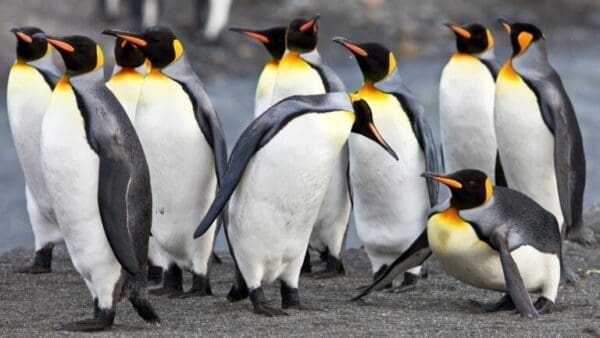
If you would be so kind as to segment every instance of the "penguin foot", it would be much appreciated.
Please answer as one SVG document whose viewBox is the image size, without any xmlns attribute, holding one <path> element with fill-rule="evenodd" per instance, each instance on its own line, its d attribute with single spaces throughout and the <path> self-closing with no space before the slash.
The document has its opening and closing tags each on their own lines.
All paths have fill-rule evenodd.
<svg viewBox="0 0 600 338">
<path fill-rule="evenodd" d="M 312 266 L 310 254 L 309 250 L 307 249 L 303 263 L 301 269 L 301 275 L 310 274 L 312 271 Z"/>
<path fill-rule="evenodd" d="M 325 270 L 315 273 L 312 276 L 316 279 L 324 279 L 333 278 L 345 275 L 345 270 L 341 260 L 333 256 L 327 251 L 327 255 L 326 266 Z"/>
<path fill-rule="evenodd" d="M 280 316 L 286 316 L 290 314 L 280 309 L 275 308 L 269 305 L 264 295 L 264 291 L 262 287 L 258 287 L 250 292 L 249 296 L 253 304 L 254 312 L 258 314 L 264 315 L 269 317 Z"/>
<path fill-rule="evenodd" d="M 181 298 L 202 297 L 212 295 L 212 292 L 209 279 L 206 275 L 198 274 L 193 273 L 192 287 L 189 291 L 178 294 L 174 294 L 169 296 L 169 298 Z"/>
<path fill-rule="evenodd" d="M 554 302 L 542 296 L 538 298 L 534 305 L 539 315 L 549 313 L 552 308 L 554 304 Z"/>
<path fill-rule="evenodd" d="M 114 321 L 115 313 L 115 308 L 107 309 L 95 309 L 95 317 L 91 319 L 87 319 L 64 324 L 57 329 L 60 331 L 72 331 L 87 332 L 100 331 L 105 330 L 112 326 Z"/>
<path fill-rule="evenodd" d="M 498 302 L 491 304 L 484 305 L 484 310 L 487 312 L 491 312 L 508 311 L 515 310 L 515 306 L 512 300 L 508 294 L 504 294 Z"/>
<path fill-rule="evenodd" d="M 583 246 L 590 246 L 596 242 L 595 235 L 593 229 L 586 227 L 582 227 L 571 231 L 566 235 L 568 240 L 582 245 Z"/>
<path fill-rule="evenodd" d="M 244 299 L 248 297 L 249 293 L 247 285 L 243 277 L 238 269 L 236 267 L 235 272 L 235 278 L 234 283 L 231 288 L 227 296 L 228 302 L 236 302 Z"/>
<path fill-rule="evenodd" d="M 164 272 L 163 277 L 163 287 L 156 289 L 150 290 L 150 293 L 154 295 L 160 296 L 177 294 L 181 294 L 183 290 L 183 280 L 182 271 L 177 265 L 173 264 Z"/>
<path fill-rule="evenodd" d="M 404 275 L 404 279 L 400 286 L 396 287 L 391 287 L 388 291 L 388 292 L 393 293 L 402 293 L 415 290 L 416 289 L 416 285 L 419 278 L 419 276 L 411 273 L 409 272 L 405 272 Z"/>
<path fill-rule="evenodd" d="M 580 280 L 580 276 L 569 267 L 563 265 L 563 270 L 562 268 L 560 282 L 563 284 L 577 284 Z"/>
<path fill-rule="evenodd" d="M 21 267 L 14 271 L 17 273 L 38 274 L 51 272 L 51 264 L 53 247 L 52 243 L 36 251 L 32 265 Z"/>
<path fill-rule="evenodd" d="M 163 270 L 161 267 L 153 265 L 154 264 L 149 263 L 148 266 L 148 272 L 147 277 L 149 286 L 150 285 L 159 285 L 162 281 Z"/>
</svg>

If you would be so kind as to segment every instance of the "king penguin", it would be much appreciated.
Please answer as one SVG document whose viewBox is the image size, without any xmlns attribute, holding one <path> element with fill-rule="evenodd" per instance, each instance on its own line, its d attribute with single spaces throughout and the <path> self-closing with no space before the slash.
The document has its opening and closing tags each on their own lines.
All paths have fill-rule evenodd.
<svg viewBox="0 0 600 338">
<path fill-rule="evenodd" d="M 268 316 L 287 315 L 285 311 L 269 306 L 261 285 L 279 279 L 281 283 L 282 308 L 304 309 L 299 301 L 298 282 L 301 268 L 311 233 L 337 161 L 351 131 L 360 133 L 383 146 L 392 156 L 396 156 L 376 129 L 368 108 L 355 114 L 348 93 L 329 93 L 309 96 L 293 96 L 279 102 L 253 121 L 244 131 L 234 147 L 223 182 L 210 208 L 195 232 L 196 237 L 201 236 L 212 227 L 215 219 L 228 204 L 229 225 L 224 227 L 237 270 L 236 282 L 227 296 L 230 301 L 241 300 L 249 295 L 256 313 Z"/>
<path fill-rule="evenodd" d="M 287 26 L 285 40 L 286 50 L 279 64 L 271 105 L 289 96 L 321 94 L 328 92 L 345 92 L 345 86 L 336 74 L 327 66 L 323 64 L 317 48 L 318 38 L 318 24 L 319 14 L 309 19 L 295 19 Z M 350 217 L 351 203 L 348 185 L 348 152 L 346 146 L 341 153 L 330 182 L 318 217 L 315 223 L 310 242 L 310 248 L 317 251 L 326 263 L 326 268 L 322 271 L 316 272 L 313 276 L 317 278 L 330 278 L 346 273 L 340 258 Z M 310 254 L 307 250 L 303 272 L 311 272 Z"/>
<path fill-rule="evenodd" d="M 106 85 L 119 101 L 127 114 L 131 122 L 134 123 L 136 110 L 139 97 L 146 72 L 146 58 L 140 49 L 135 45 L 117 37 L 115 42 L 114 51 L 115 64 L 112 77 L 107 81 Z M 148 269 L 148 282 L 154 284 L 159 284 L 162 280 L 163 270 L 168 270 L 169 266 L 174 263 L 169 261 L 167 256 L 162 253 L 160 248 L 151 236 L 149 240 Z M 174 284 L 167 281 L 164 282 L 168 284 Z M 172 274 L 167 274 L 168 279 Z"/>
<path fill-rule="evenodd" d="M 54 90 L 43 120 L 41 139 L 41 154 L 44 177 L 53 202 L 54 210 L 73 264 L 84 280 L 94 299 L 94 318 L 63 325 L 64 330 L 90 331 L 101 330 L 111 326 L 114 320 L 116 303 L 126 296 L 140 316 L 148 322 L 157 323 L 159 319 L 147 299 L 146 278 L 145 272 L 151 223 L 152 200 L 149 172 L 141 145 L 133 127 L 124 110 L 114 95 L 104 86 L 103 71 L 103 54 L 101 48 L 92 40 L 83 36 L 54 37 L 41 35 L 60 52 L 66 68 L 66 75 L 61 78 Z"/>
<path fill-rule="evenodd" d="M 55 244 L 61 243 L 63 239 L 52 204 L 51 198 L 44 181 L 40 153 L 40 140 L 43 117 L 55 85 L 59 77 L 59 71 L 52 61 L 51 47 L 46 41 L 33 35 L 43 31 L 36 27 L 12 28 L 17 40 L 17 60 L 10 70 L 7 87 L 7 108 L 10 127 L 17 153 L 25 179 L 25 195 L 27 203 L 27 209 L 35 240 L 35 257 L 32 265 L 19 268 L 16 272 L 27 273 L 46 273 L 51 271 L 52 250 Z"/>
<path fill-rule="evenodd" d="M 582 217 L 583 199 L 586 176 L 586 168 L 582 137 L 574 109 L 557 72 L 553 69 L 548 60 L 545 37 L 539 28 L 531 24 L 523 23 L 510 23 L 502 20 L 502 24 L 510 35 L 513 52 L 511 58 L 505 63 L 500 72 L 496 83 L 495 106 L 495 126 L 500 156 L 505 172 L 508 186 L 522 192 L 533 199 L 555 215 L 562 234 L 575 241 L 588 245 L 594 239 L 593 230 L 584 226 Z"/>
<path fill-rule="evenodd" d="M 495 187 L 485 173 L 474 169 L 465 169 L 448 175 L 424 172 L 423 176 L 442 183 L 451 189 L 451 198 L 433 209 L 428 218 L 427 228 L 406 251 L 395 260 L 374 283 L 357 296 L 355 300 L 383 287 L 397 275 L 408 268 L 419 265 L 433 253 L 447 273 L 467 284 L 484 289 L 506 292 L 499 302 L 486 306 L 487 311 L 517 310 L 522 316 L 536 317 L 549 311 L 556 300 L 559 285 L 562 262 L 561 239 L 556 218 L 532 199 L 517 191 L 502 187 Z M 542 295 L 533 304 L 527 292 L 538 292 Z"/>
<path fill-rule="evenodd" d="M 496 139 L 494 127 L 494 109 L 495 81 L 499 68 L 494 55 L 494 41 L 491 30 L 479 24 L 475 23 L 461 26 L 453 24 L 446 24 L 456 35 L 456 51 L 445 66 L 442 73 L 439 86 L 439 110 L 441 142 L 443 146 L 443 157 L 445 170 L 451 172 L 466 168 L 473 168 L 478 169 L 486 173 L 496 185 L 506 186 L 501 165 L 498 159 Z M 479 140 L 475 144 L 472 140 Z"/>
<path fill-rule="evenodd" d="M 141 91 L 135 118 L 135 127 L 143 146 L 149 164 L 154 202 L 152 234 L 153 238 L 169 259 L 176 263 L 165 273 L 174 275 L 172 279 L 178 285 L 166 285 L 156 293 L 183 297 L 212 295 L 209 277 L 209 265 L 215 237 L 215 227 L 197 240 L 192 237 L 198 221 L 206 212 L 215 195 L 227 164 L 227 153 L 224 135 L 219 118 L 213 107 L 201 81 L 193 71 L 185 57 L 183 45 L 169 28 L 156 26 L 139 33 L 108 30 L 103 33 L 119 37 L 139 47 L 150 62 L 152 69 L 145 79 Z M 192 289 L 182 294 L 181 268 L 193 273 Z"/>
<path fill-rule="evenodd" d="M 239 28 L 230 28 L 231 31 L 237 32 L 262 43 L 270 54 L 271 58 L 264 66 L 258 80 L 255 95 L 255 103 L 254 116 L 256 117 L 262 114 L 266 109 L 270 107 L 272 103 L 273 91 L 277 77 L 279 63 L 285 51 L 285 37 L 286 27 L 273 27 L 265 30 L 254 30 Z"/>
<path fill-rule="evenodd" d="M 394 55 L 385 47 L 376 43 L 354 43 L 344 38 L 338 37 L 333 40 L 346 48 L 355 56 L 364 78 L 363 86 L 351 96 L 353 101 L 358 106 L 369 106 L 375 123 L 380 129 L 382 135 L 398 153 L 400 161 L 393 161 L 384 153 L 361 138 L 353 136 L 349 138 L 350 166 L 350 181 L 353 200 L 354 217 L 359 238 L 364 246 L 370 260 L 375 279 L 415 240 L 426 226 L 425 220 L 430 208 L 437 203 L 438 185 L 420 178 L 420 174 L 425 170 L 437 170 L 439 162 L 436 145 L 422 106 L 404 83 L 399 74 Z M 421 268 L 417 267 L 405 273 L 403 282 L 398 291 L 406 291 L 415 287 Z"/>
</svg>

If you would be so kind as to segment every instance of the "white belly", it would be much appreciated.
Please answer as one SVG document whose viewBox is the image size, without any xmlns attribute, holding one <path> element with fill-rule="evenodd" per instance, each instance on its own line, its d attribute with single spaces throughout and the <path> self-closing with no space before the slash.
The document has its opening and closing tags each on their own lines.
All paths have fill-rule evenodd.
<svg viewBox="0 0 600 338">
<path fill-rule="evenodd" d="M 497 82 L 495 116 L 495 126 L 499 150 L 507 182 L 510 187 L 524 193 L 553 213 L 562 227 L 563 220 L 558 193 L 554 161 L 554 138 L 543 120 L 535 95 L 522 80 L 516 80 L 499 77 Z"/>
<path fill-rule="evenodd" d="M 474 57 L 463 55 L 455 55 L 443 70 L 440 82 L 440 98 L 439 103 L 441 139 L 443 147 L 445 167 L 446 173 L 468 168 L 483 170 L 493 181 L 495 176 L 496 151 L 497 151 L 493 117 L 494 107 L 495 84 L 492 76 L 486 66 Z"/>
<path fill-rule="evenodd" d="M 193 233 L 214 198 L 216 189 L 216 179 L 213 154 L 195 118 L 191 102 L 179 84 L 159 74 L 152 74 L 147 76 L 143 86 L 136 115 L 135 126 L 141 141 L 148 162 L 152 184 L 153 206 L 153 217 L 152 234 L 162 249 L 184 268 L 191 269 L 197 256 L 207 258 L 212 250 L 212 242 L 215 226 L 199 240 L 193 240 Z"/>
<path fill-rule="evenodd" d="M 420 175 L 425 169 L 425 160 L 408 118 L 395 98 L 384 93 L 385 97 L 367 101 L 372 108 L 375 124 L 383 137 L 399 156 L 398 162 L 376 143 L 360 135 L 351 135 L 349 142 L 350 152 L 350 181 L 352 186 L 354 214 L 359 238 L 367 250 L 374 272 L 383 264 L 389 264 L 410 245 L 425 228 L 425 218 L 429 209 L 429 200 L 426 182 Z"/>
<path fill-rule="evenodd" d="M 493 249 L 486 243 L 480 240 L 471 226 L 463 221 L 444 221 L 444 217 L 439 214 L 431 217 L 428 222 L 428 236 L 430 247 L 445 271 L 462 282 L 480 288 L 498 291 L 506 291 L 504 275 L 498 252 Z M 526 288 L 533 292 L 542 292 L 547 298 L 554 300 L 560 277 L 560 263 L 556 255 L 541 252 L 529 245 L 525 245 L 513 250 L 511 254 L 518 268 Z"/>
<path fill-rule="evenodd" d="M 49 103 L 52 92 L 42 75 L 32 66 L 20 64 L 16 64 L 11 69 L 7 86 L 7 108 L 10 127 L 18 157 L 22 168 L 26 183 L 42 214 L 49 219 L 54 219 L 51 200 L 45 183 L 41 164 L 40 143 L 42 123 L 44 115 Z"/>
<path fill-rule="evenodd" d="M 41 142 L 42 164 L 45 179 L 51 196 L 58 221 L 64 236 L 66 245 L 75 268 L 89 281 L 94 273 L 102 275 L 106 272 L 106 279 L 115 280 L 120 271 L 120 267 L 107 240 L 100 216 L 98 201 L 98 183 L 99 157 L 91 148 L 87 140 L 83 119 L 77 107 L 74 94 L 68 84 L 59 84 L 55 89 L 43 121 Z M 95 284 L 101 281 L 91 281 Z"/>
<path fill-rule="evenodd" d="M 325 114 L 315 114 L 305 115 L 292 121 L 258 152 L 250 162 L 230 202 L 230 217 L 229 232 L 236 258 L 250 287 L 252 276 L 256 276 L 260 280 L 270 282 L 277 278 L 292 261 L 303 257 L 308 244 L 309 236 L 315 221 L 336 161 L 351 129 L 352 119 L 349 112 L 333 112 Z"/>
<path fill-rule="evenodd" d="M 277 80 L 278 65 L 273 61 L 269 61 L 265 66 L 258 80 L 255 96 L 255 105 L 254 116 L 258 117 L 272 105 L 273 92 L 276 80 Z"/>
</svg>

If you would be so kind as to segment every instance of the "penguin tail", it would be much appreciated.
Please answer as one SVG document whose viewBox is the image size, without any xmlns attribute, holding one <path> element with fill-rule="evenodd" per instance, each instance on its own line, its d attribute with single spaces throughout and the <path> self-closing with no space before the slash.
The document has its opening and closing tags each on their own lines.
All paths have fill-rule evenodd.
<svg viewBox="0 0 600 338">
<path fill-rule="evenodd" d="M 160 319 L 157 313 L 156 313 L 148 299 L 144 297 L 140 297 L 139 293 L 133 292 L 129 298 L 129 300 L 135 310 L 142 319 L 147 322 L 156 324 L 160 323 Z"/>
</svg>

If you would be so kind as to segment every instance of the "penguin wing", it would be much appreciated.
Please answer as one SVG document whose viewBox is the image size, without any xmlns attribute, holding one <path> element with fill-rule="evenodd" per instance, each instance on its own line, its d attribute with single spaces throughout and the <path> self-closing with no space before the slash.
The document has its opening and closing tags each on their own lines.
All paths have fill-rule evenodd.
<svg viewBox="0 0 600 338">
<path fill-rule="evenodd" d="M 89 89 L 79 89 L 73 84 L 78 106 L 83 116 L 88 142 L 93 150 L 97 153 L 100 159 L 98 189 L 98 200 L 100 215 L 106 236 L 115 256 L 124 269 L 131 274 L 136 274 L 140 268 L 140 262 L 130 235 L 138 235 L 138 231 L 133 227 L 129 213 L 137 212 L 132 209 L 132 203 L 127 198 L 133 170 L 129 154 L 125 144 L 130 136 L 124 133 L 123 126 L 128 126 L 132 132 L 134 128 L 129 121 L 126 114 L 116 98 L 105 86 L 99 85 Z M 136 237 L 136 241 L 141 239 Z"/>
<path fill-rule="evenodd" d="M 425 229 L 421 234 L 406 251 L 391 264 L 387 267 L 377 280 L 376 280 L 359 294 L 352 299 L 353 302 L 371 293 L 382 289 L 389 284 L 400 274 L 411 268 L 421 265 L 431 254 L 431 251 L 429 247 L 427 235 L 427 229 Z"/>
<path fill-rule="evenodd" d="M 301 57 L 314 69 L 318 72 L 323 82 L 324 87 L 326 92 L 345 92 L 346 90 L 345 86 L 343 82 L 335 72 L 331 68 L 324 64 L 323 64 L 319 53 L 316 50 L 310 53 L 302 54 Z"/>
<path fill-rule="evenodd" d="M 330 93 L 326 94 L 303 96 L 293 96 L 282 100 L 271 107 L 258 117 L 244 130 L 233 149 L 227 170 L 213 202 L 194 234 L 194 238 L 200 237 L 208 230 L 225 206 L 242 178 L 246 168 L 253 156 L 293 119 L 308 113 L 323 113 L 342 110 L 353 111 L 349 96 L 345 93 Z"/>
<path fill-rule="evenodd" d="M 559 75 L 552 69 L 544 78 L 523 77 L 537 97 L 539 107 L 545 122 L 554 136 L 554 144 L 555 170 L 561 207 L 567 232 L 574 230 L 579 231 L 583 229 L 582 211 L 583 207 L 583 196 L 586 178 L 585 157 L 581 132 L 572 104 L 565 90 Z"/>
<path fill-rule="evenodd" d="M 506 237 L 508 249 L 512 251 L 524 245 L 529 245 L 542 252 L 551 253 L 560 253 L 561 247 L 561 241 L 558 224 L 555 217 L 529 197 L 517 191 L 502 187 L 495 187 L 493 198 L 483 206 L 470 209 L 460 210 L 459 214 L 462 219 L 471 224 L 480 240 L 484 241 L 494 249 L 500 251 L 501 247 L 493 237 L 501 235 Z"/>
<path fill-rule="evenodd" d="M 425 160 L 426 170 L 432 172 L 438 172 L 441 167 L 439 160 L 439 151 L 428 122 L 425 116 L 423 106 L 407 87 L 403 82 L 396 70 L 393 74 L 383 81 L 376 84 L 377 88 L 396 97 L 409 118 L 415 136 L 425 156 Z M 437 181 L 433 180 L 427 180 L 430 202 L 432 207 L 437 204 L 439 185 Z"/>
</svg>

